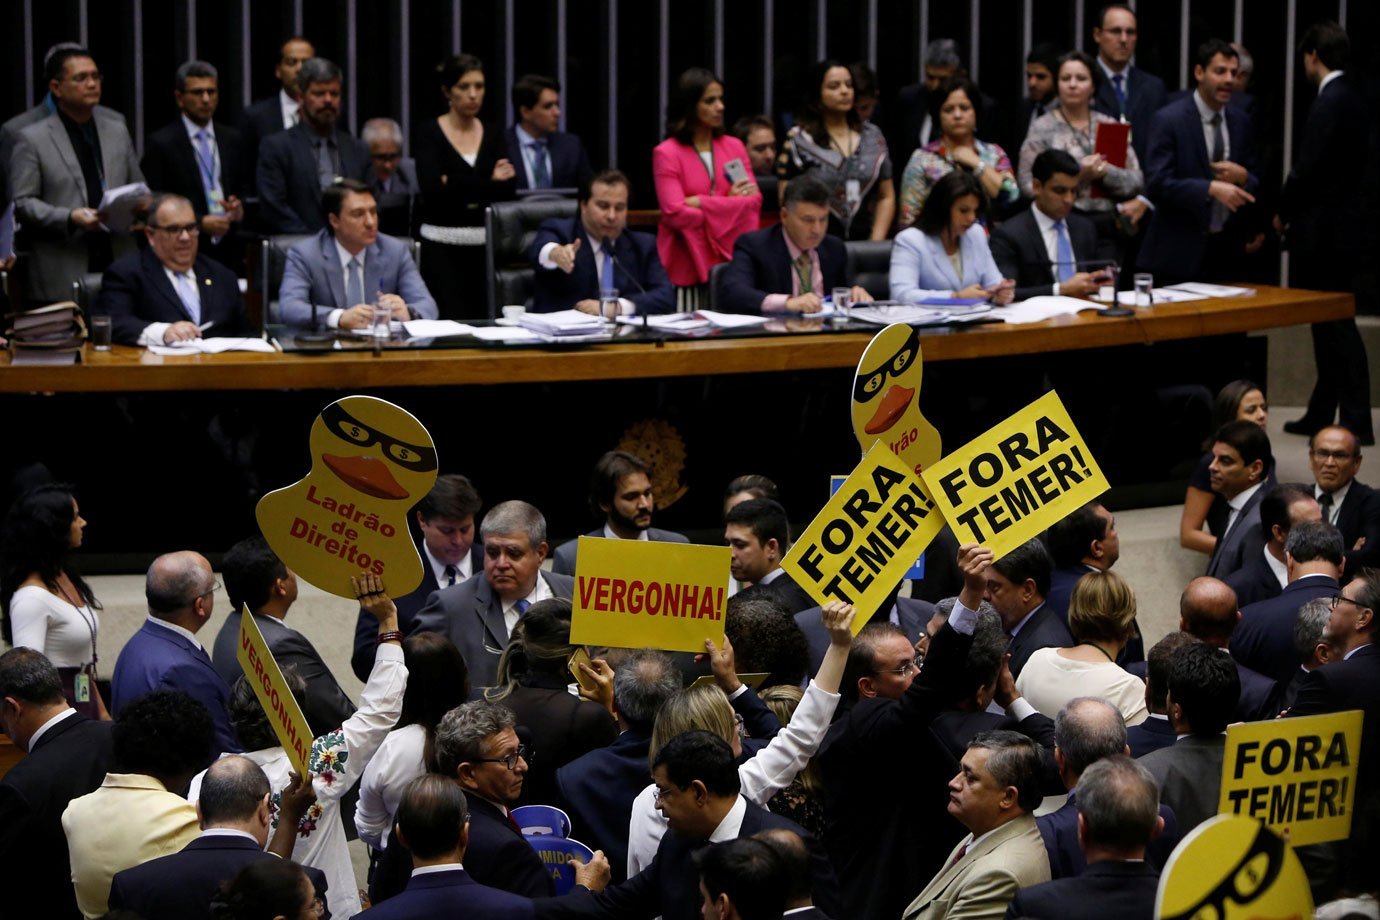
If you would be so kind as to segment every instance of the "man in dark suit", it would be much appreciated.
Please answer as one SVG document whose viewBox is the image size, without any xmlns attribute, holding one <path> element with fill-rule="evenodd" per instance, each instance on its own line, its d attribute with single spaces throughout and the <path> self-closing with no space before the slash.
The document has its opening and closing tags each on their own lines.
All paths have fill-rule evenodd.
<svg viewBox="0 0 1380 920">
<path fill-rule="evenodd" d="M 279 815 L 273 815 L 269 804 L 272 791 L 267 776 L 255 762 L 240 756 L 225 756 L 212 763 L 203 777 L 196 806 L 202 834 L 180 851 L 118 872 L 111 881 L 110 908 L 128 910 L 146 918 L 175 917 L 190 920 L 211 920 L 210 903 L 223 883 L 232 879 L 248 864 L 282 855 L 269 847 L 270 818 L 276 819 L 287 839 L 273 842 L 290 857 L 297 820 L 292 820 L 293 808 L 303 811 L 312 803 L 284 795 Z M 327 880 L 320 868 L 304 867 L 320 900 L 325 901 Z"/>
<path fill-rule="evenodd" d="M 952 604 L 941 612 L 936 604 L 913 598 L 896 597 L 891 605 L 888 620 L 909 637 L 918 650 L 928 639 L 932 627 L 936 632 L 952 608 Z M 816 605 L 796 613 L 793 619 L 806 638 L 811 673 L 817 672 L 830 643 L 829 635 L 822 622 L 820 606 Z M 748 591 L 735 596 L 750 595 L 754 592 Z"/>
<path fill-rule="evenodd" d="M 220 752 L 238 752 L 240 748 L 229 720 L 227 706 L 231 692 L 195 635 L 212 616 L 217 585 L 209 562 L 197 552 L 185 551 L 162 555 L 153 561 L 145 578 L 149 617 L 140 630 L 127 642 L 117 658 L 111 684 L 111 713 L 116 717 L 124 705 L 153 690 L 167 689 L 183 691 L 207 709 L 215 729 L 215 745 L 208 757 Z"/>
<path fill-rule="evenodd" d="M 780 224 L 740 236 L 734 246 L 733 259 L 718 281 L 718 309 L 744 314 L 793 313 L 800 314 L 818 313 L 823 307 L 823 299 L 837 287 L 848 286 L 845 274 L 846 251 L 843 242 L 827 233 L 829 214 L 829 190 L 819 180 L 806 176 L 790 182 L 783 197 Z M 856 302 L 871 302 L 872 296 L 859 286 L 852 286 L 850 298 Z"/>
<path fill-rule="evenodd" d="M 1315 483 L 1313 493 L 1324 513 L 1324 519 L 1341 530 L 1347 557 L 1344 577 L 1363 567 L 1373 567 L 1380 563 L 1380 492 L 1355 479 L 1361 466 L 1361 437 L 1345 427 L 1328 425 L 1310 438 L 1309 460 Z"/>
<path fill-rule="evenodd" d="M 1044 537 L 1053 565 L 1046 605 L 1059 613 L 1061 619 L 1067 624 L 1069 599 L 1079 580 L 1090 571 L 1108 571 L 1119 560 L 1120 546 L 1114 516 L 1097 501 L 1086 504 L 1052 525 Z"/>
<path fill-rule="evenodd" d="M 670 313 L 674 308 L 674 291 L 660 261 L 654 235 L 626 230 L 627 208 L 632 186 L 626 176 L 617 170 L 605 170 L 585 181 L 579 192 L 579 215 L 574 218 L 552 218 L 542 223 L 529 250 L 529 258 L 537 268 L 534 282 L 533 309 L 539 313 L 575 309 L 596 315 L 602 311 L 601 292 L 607 288 L 619 291 L 619 315 Z"/>
<path fill-rule="evenodd" d="M 1323 596 L 1306 602 L 1299 608 L 1295 625 L 1294 642 L 1300 664 L 1289 683 L 1285 687 L 1279 702 L 1281 712 L 1288 712 L 1296 703 L 1299 691 L 1311 672 L 1331 662 L 1341 660 L 1344 653 L 1339 644 L 1331 637 L 1325 635 L 1326 626 L 1330 618 L 1332 607 L 1332 596 Z"/>
<path fill-rule="evenodd" d="M 666 920 L 689 920 L 700 917 L 699 877 L 691 854 L 706 844 L 750 837 L 765 830 L 781 828 L 797 833 L 811 850 L 814 901 L 834 916 L 844 916 L 834 871 L 819 844 L 796 824 L 754 805 L 741 796 L 738 769 L 731 747 L 721 738 L 704 730 L 679 734 L 660 749 L 653 760 L 652 773 L 659 807 L 669 824 L 650 866 L 626 881 L 597 893 L 578 888 L 567 897 L 537 902 L 537 917 L 548 918 L 661 915 Z"/>
<path fill-rule="evenodd" d="M 1018 547 L 987 567 L 983 597 L 999 614 L 1006 632 L 1011 636 L 1009 669 L 1013 677 L 1018 677 L 1026 661 L 1039 648 L 1072 646 L 1074 642 L 1067 626 L 1046 602 L 1051 583 L 1052 561 L 1043 543 L 1037 537 Z"/>
<path fill-rule="evenodd" d="M 1320 508 L 1307 489 L 1292 484 L 1282 484 L 1268 490 L 1260 504 L 1260 538 L 1265 542 L 1262 551 L 1245 562 L 1241 568 L 1222 579 L 1235 593 L 1238 605 L 1244 608 L 1251 604 L 1279 596 L 1288 580 L 1285 546 L 1287 538 L 1293 527 L 1301 523 L 1321 520 Z"/>
<path fill-rule="evenodd" d="M 1245 606 L 1231 643 L 1232 654 L 1238 661 L 1278 681 L 1282 689 L 1293 679 L 1299 664 L 1299 655 L 1294 638 L 1298 610 L 1314 598 L 1335 596 L 1338 592 L 1343 556 L 1343 542 L 1338 529 L 1324 522 L 1307 522 L 1292 529 L 1285 548 L 1289 583 L 1279 596 Z"/>
<path fill-rule="evenodd" d="M 1231 589 L 1218 579 L 1199 577 L 1191 581 L 1181 596 L 1179 629 L 1228 656 L 1230 647 L 1242 616 Z M 1278 699 L 1281 689 L 1280 684 L 1268 673 L 1261 673 L 1232 658 L 1233 663 L 1238 672 L 1239 691 L 1232 721 L 1253 721 L 1272 718 L 1278 714 Z"/>
<path fill-rule="evenodd" d="M 779 566 L 790 544 L 790 531 L 784 508 L 771 499 L 752 499 L 735 505 L 725 516 L 725 540 L 731 551 L 730 570 L 734 579 L 751 585 L 741 593 L 763 593 L 773 597 L 792 615 L 819 605 Z"/>
<path fill-rule="evenodd" d="M 149 247 L 113 262 L 105 273 L 99 297 L 93 307 L 93 313 L 110 315 L 114 341 L 131 345 L 165 345 L 207 337 L 242 337 L 254 334 L 234 272 L 219 262 L 199 254 L 199 227 L 192 203 L 178 194 L 157 195 L 144 231 Z"/>
<path fill-rule="evenodd" d="M 466 795 L 451 778 L 435 774 L 425 774 L 414 779 L 404 791 L 396 816 L 396 841 L 410 852 L 415 872 L 404 890 L 360 915 L 375 920 L 406 920 L 418 917 L 461 915 L 479 920 L 525 920 L 534 916 L 533 903 L 526 897 L 477 882 L 472 876 L 475 862 L 468 858 L 477 794 Z"/>
<path fill-rule="evenodd" d="M 1033 200 L 1030 208 L 1001 224 L 992 234 L 991 245 L 992 254 L 1003 277 L 1016 279 L 1016 300 L 1052 294 L 1084 298 L 1094 293 L 1109 275 L 1089 262 L 1111 258 L 1110 249 L 1100 244 L 1091 220 L 1072 213 L 1080 168 L 1078 162 L 1064 150 L 1049 149 L 1036 156 L 1032 169 Z"/>
<path fill-rule="evenodd" d="M 1151 773 L 1160 789 L 1160 801 L 1172 808 L 1179 822 L 1179 830 L 1185 836 L 1201 823 L 1217 813 L 1225 748 L 1225 730 L 1237 707 L 1240 688 L 1238 672 L 1232 661 L 1218 649 L 1201 642 L 1192 642 L 1179 649 L 1170 664 L 1167 699 L 1171 723 L 1179 740 L 1138 760 Z"/>
<path fill-rule="evenodd" d="M 792 920 L 832 920 L 829 916 L 813 904 L 811 888 L 812 884 L 812 867 L 810 850 L 798 835 L 786 829 L 778 828 L 759 832 L 753 839 L 760 840 L 773 850 L 783 866 L 786 901 L 783 917 L 788 917 Z"/>
<path fill-rule="evenodd" d="M 482 507 L 482 500 L 468 478 L 458 474 L 445 474 L 437 477 L 435 484 L 413 511 L 420 533 L 423 577 L 418 587 L 408 594 L 394 599 L 398 614 L 398 629 L 409 636 L 416 629 L 416 614 L 434 592 L 466 581 L 483 568 L 483 545 L 477 541 L 475 517 Z M 358 616 L 351 665 L 352 670 L 361 681 L 367 680 L 374 663 L 378 620 L 361 606 Z"/>
<path fill-rule="evenodd" d="M 1126 5 L 1112 4 L 1104 8 L 1101 21 L 1093 27 L 1093 38 L 1098 47 L 1098 63 L 1106 77 L 1098 87 L 1093 103 L 1095 109 L 1132 125 L 1131 140 L 1140 163 L 1145 164 L 1152 117 L 1165 102 L 1165 86 L 1161 78 L 1131 64 L 1138 42 L 1138 25 L 1135 13 Z"/>
<path fill-rule="evenodd" d="M 1263 547 L 1260 529 L 1260 504 L 1271 485 L 1269 470 L 1272 458 L 1269 438 L 1259 425 L 1245 420 L 1236 420 L 1223 425 L 1215 434 L 1209 471 L 1212 490 L 1226 500 L 1229 510 L 1225 532 L 1217 540 L 1205 574 L 1217 578 L 1225 578 L 1259 555 Z"/>
<path fill-rule="evenodd" d="M 1056 74 L 1058 69 L 1058 63 L 1064 52 L 1055 44 L 1041 41 L 1032 47 L 1025 60 L 1025 76 L 1027 95 L 1012 114 L 1010 136 L 1012 144 L 1008 149 L 1017 152 L 1017 156 L 1032 122 L 1053 108 L 1057 98 Z"/>
<path fill-rule="evenodd" d="M 188 61 L 177 69 L 174 95 L 182 117 L 149 135 L 141 165 L 147 183 L 154 190 L 179 194 L 191 202 L 203 235 L 202 252 L 232 269 L 243 270 L 244 244 L 238 232 L 245 213 L 239 196 L 249 194 L 242 140 L 238 130 L 213 121 L 218 104 L 218 72 L 214 66 L 204 61 Z"/>
<path fill-rule="evenodd" d="M 18 750 L 26 755 L 0 779 L 0 863 L 10 878 L 20 880 L 7 897 L 7 905 L 18 911 L 16 915 L 47 916 L 68 920 L 81 917 L 73 893 L 69 855 L 61 817 L 69 802 L 98 788 L 112 765 L 112 723 L 90 720 L 67 705 L 57 670 L 42 654 L 22 646 L 0 654 L 0 725 Z"/>
<path fill-rule="evenodd" d="M 251 189 L 255 187 L 257 165 L 261 143 L 266 137 L 289 129 L 299 123 L 301 98 L 297 77 L 303 63 L 316 56 L 313 45 L 302 36 L 293 36 L 283 43 L 273 74 L 280 84 L 279 91 L 248 106 L 242 114 L 239 125 L 244 145 L 244 170 Z"/>
<path fill-rule="evenodd" d="M 701 912 L 705 920 L 742 920 L 759 917 L 782 917 L 787 902 L 786 867 L 775 849 L 762 840 L 753 837 L 714 842 L 693 854 L 693 863 L 698 871 L 702 902 Z"/>
<path fill-rule="evenodd" d="M 368 147 L 337 125 L 341 102 L 341 71 L 336 64 L 322 58 L 312 58 L 302 64 L 297 77 L 301 95 L 300 122 L 290 129 L 266 137 L 259 148 L 257 171 L 261 223 L 269 234 L 303 234 L 317 232 L 327 225 L 321 203 L 321 191 L 340 177 L 366 181 L 370 164 Z"/>
<path fill-rule="evenodd" d="M 1147 192 L 1156 207 L 1137 260 L 1137 269 L 1153 272 L 1158 284 L 1192 280 L 1238 280 L 1248 248 L 1259 246 L 1244 209 L 1254 202 L 1259 183 L 1250 118 L 1229 108 L 1238 58 L 1229 44 L 1214 38 L 1199 47 L 1194 73 L 1198 89 L 1188 97 L 1167 105 L 1153 116 L 1147 150 L 1143 158 Z"/>
<path fill-rule="evenodd" d="M 337 729 L 356 711 L 356 707 L 340 686 L 309 639 L 283 622 L 298 595 L 297 577 L 282 562 L 263 538 L 255 536 L 237 543 L 223 556 L 221 568 L 232 610 L 216 637 L 213 647 L 213 664 L 227 685 L 232 685 L 242 671 L 237 658 L 241 609 L 248 607 L 279 667 L 291 664 L 306 684 L 302 708 L 313 735 L 319 737 Z"/>
<path fill-rule="evenodd" d="M 515 165 L 517 189 L 572 189 L 584 187 L 593 174 L 587 154 L 579 136 L 560 131 L 561 112 L 559 83 L 549 77 L 526 73 L 512 85 L 511 100 L 516 122 L 505 131 L 508 160 Z"/>
<path fill-rule="evenodd" d="M 484 518 L 480 532 L 485 554 L 482 572 L 463 582 L 434 592 L 417 615 L 414 630 L 446 633 L 457 646 L 468 664 L 471 686 L 478 688 L 495 685 L 498 660 L 506 646 L 512 628 L 533 603 L 552 597 L 572 598 L 575 583 L 571 577 L 540 570 L 548 551 L 545 519 L 535 506 L 519 501 L 508 501 L 492 508 Z"/>
<path fill-rule="evenodd" d="M 402 155 L 403 137 L 400 125 L 392 118 L 374 118 L 365 122 L 360 137 L 368 146 L 371 160 L 368 182 L 378 204 L 380 231 L 393 236 L 411 236 L 414 224 L 413 215 L 419 190 L 415 159 Z"/>
<path fill-rule="evenodd" d="M 687 544 L 689 539 L 681 534 L 652 527 L 655 498 L 649 476 L 649 468 L 641 459 L 625 451 L 613 450 L 605 453 L 596 463 L 591 476 L 588 502 L 592 511 L 605 518 L 604 526 L 591 532 L 586 536 L 609 539 L 642 540 Z M 553 572 L 573 576 L 576 571 L 578 540 L 571 540 L 556 547 L 553 556 Z"/>
<path fill-rule="evenodd" d="M 1132 758 L 1139 758 L 1153 751 L 1172 745 L 1176 739 L 1176 733 L 1169 719 L 1167 698 L 1170 667 L 1180 648 L 1197 640 L 1183 632 L 1175 631 L 1160 639 L 1149 651 L 1144 666 L 1145 694 L 1148 716 L 1140 725 L 1127 727 L 1127 742 Z"/>
<path fill-rule="evenodd" d="M 1374 114 L 1368 113 L 1365 94 L 1344 71 L 1351 53 L 1346 33 L 1336 22 L 1324 21 L 1309 27 L 1299 44 L 1305 75 L 1318 89 L 1281 195 L 1275 225 L 1290 253 L 1290 284 L 1316 290 L 1359 292 L 1358 283 L 1374 253 L 1368 244 L 1374 229 L 1365 194 L 1358 194 L 1354 179 L 1357 157 L 1370 148 Z M 1354 318 L 1313 325 L 1313 345 L 1318 377 L 1303 418 L 1284 423 L 1286 432 L 1310 434 L 1331 423 L 1340 409 L 1340 422 L 1367 444 L 1375 443 L 1370 407 L 1369 361 Z"/>
<path fill-rule="evenodd" d="M 1036 818 L 1036 823 L 1045 844 L 1052 879 L 1071 878 L 1082 875 L 1088 865 L 1082 848 L 1079 817 L 1084 792 L 1089 792 L 1095 800 L 1098 789 L 1085 787 L 1083 780 L 1094 765 L 1116 759 L 1130 765 L 1125 725 L 1121 713 L 1104 699 L 1083 696 L 1071 701 L 1058 713 L 1055 725 L 1056 744 L 1055 757 L 1061 780 L 1068 793 L 1065 804 L 1055 811 Z M 1146 848 L 1145 857 L 1157 869 L 1162 869 L 1180 838 L 1174 813 L 1168 806 L 1158 805 L 1158 832 Z"/>
<path fill-rule="evenodd" d="M 1157 816 L 1158 791 L 1150 772 L 1119 753 L 1091 764 L 1080 776 L 1074 830 L 1081 860 L 1086 858 L 1086 868 L 1076 876 L 1056 877 L 1051 881 L 1020 890 L 1009 905 L 1006 916 L 1047 920 L 1096 920 L 1111 916 L 1133 920 L 1151 920 L 1155 915 L 1154 909 L 1160 864 L 1155 863 L 1153 851 L 1162 838 L 1164 806 Z"/>
</svg>

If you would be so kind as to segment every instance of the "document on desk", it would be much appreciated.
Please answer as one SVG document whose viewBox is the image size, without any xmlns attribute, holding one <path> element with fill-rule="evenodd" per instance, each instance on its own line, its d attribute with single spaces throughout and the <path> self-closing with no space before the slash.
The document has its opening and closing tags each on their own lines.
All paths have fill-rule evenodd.
<svg viewBox="0 0 1380 920">
<path fill-rule="evenodd" d="M 482 341 L 513 343 L 533 343 L 541 341 L 540 337 L 531 331 L 521 327 L 495 327 L 474 327 L 470 334 Z"/>
<path fill-rule="evenodd" d="M 147 349 L 149 353 L 168 356 L 204 354 L 217 354 L 233 351 L 272 353 L 276 351 L 272 344 L 259 338 L 213 337 L 185 340 L 169 345 L 150 345 Z"/>
<path fill-rule="evenodd" d="M 607 332 L 606 324 L 601 318 L 572 309 L 548 313 L 524 313 L 520 319 L 521 327 L 543 336 L 581 336 L 598 335 Z"/>
<path fill-rule="evenodd" d="M 1229 286 L 1198 282 L 1188 282 L 1168 286 L 1161 290 L 1186 293 L 1211 298 L 1222 298 L 1252 296 L 1257 292 L 1253 288 Z"/>
<path fill-rule="evenodd" d="M 874 303 L 864 306 L 855 306 L 850 313 L 850 319 L 880 326 L 885 326 L 898 323 L 916 326 L 937 325 L 959 321 L 967 321 L 984 314 L 967 314 L 956 316 L 944 311 L 907 303 Z"/>
<path fill-rule="evenodd" d="M 994 311 L 994 315 L 998 316 L 1007 324 L 1031 324 L 1062 315 L 1074 315 L 1082 311 L 1100 309 L 1098 304 L 1082 299 L 1063 296 L 1037 296 L 1002 307 Z"/>
<path fill-rule="evenodd" d="M 429 337 L 434 338 L 473 334 L 475 330 L 473 326 L 451 320 L 416 319 L 405 321 L 401 324 L 407 335 L 413 338 Z"/>
<path fill-rule="evenodd" d="M 1174 287 L 1152 288 L 1152 300 L 1155 305 L 1163 304 L 1189 302 L 1207 299 L 1211 296 L 1218 296 L 1193 292 L 1185 289 Z M 1125 307 L 1137 307 L 1137 292 L 1133 290 L 1118 291 L 1117 300 L 1118 304 Z M 1108 302 L 1103 298 L 1099 296 L 1093 298 L 1102 303 Z"/>
</svg>

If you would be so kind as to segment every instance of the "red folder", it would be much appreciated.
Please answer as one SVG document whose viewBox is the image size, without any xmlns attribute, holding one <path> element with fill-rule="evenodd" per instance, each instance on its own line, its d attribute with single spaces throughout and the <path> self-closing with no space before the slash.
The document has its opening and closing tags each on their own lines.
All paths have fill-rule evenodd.
<svg viewBox="0 0 1380 920">
<path fill-rule="evenodd" d="M 1130 128 L 1130 124 L 1122 122 L 1103 122 L 1096 125 L 1095 144 L 1095 152 L 1101 155 L 1110 165 L 1122 168 L 1126 167 Z"/>
</svg>

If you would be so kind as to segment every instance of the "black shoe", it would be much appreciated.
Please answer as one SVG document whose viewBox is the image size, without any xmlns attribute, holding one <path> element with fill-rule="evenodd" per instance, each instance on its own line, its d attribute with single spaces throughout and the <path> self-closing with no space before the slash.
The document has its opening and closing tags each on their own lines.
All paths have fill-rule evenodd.
<svg viewBox="0 0 1380 920">
<path fill-rule="evenodd" d="M 1327 425 L 1325 424 L 1317 424 L 1305 416 L 1299 419 L 1285 422 L 1282 427 L 1286 433 L 1311 437 Z"/>
</svg>

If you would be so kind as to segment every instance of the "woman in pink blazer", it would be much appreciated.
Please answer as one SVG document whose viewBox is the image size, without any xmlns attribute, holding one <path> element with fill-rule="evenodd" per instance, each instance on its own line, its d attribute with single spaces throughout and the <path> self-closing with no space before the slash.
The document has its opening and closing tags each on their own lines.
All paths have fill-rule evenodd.
<svg viewBox="0 0 1380 920">
<path fill-rule="evenodd" d="M 692 309 L 707 305 L 707 282 L 711 266 L 730 260 L 737 237 L 758 227 L 761 198 L 743 142 L 724 133 L 723 85 L 716 76 L 704 68 L 692 68 L 681 74 L 668 107 L 668 138 L 653 150 L 653 171 L 661 215 L 658 231 L 658 253 L 670 279 L 678 288 L 678 307 Z M 744 177 L 735 182 L 730 177 L 730 170 Z M 727 165 L 736 160 L 744 169 Z"/>
</svg>

